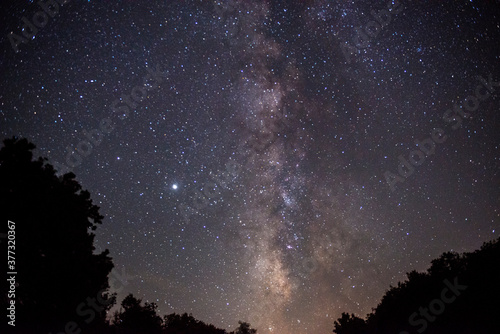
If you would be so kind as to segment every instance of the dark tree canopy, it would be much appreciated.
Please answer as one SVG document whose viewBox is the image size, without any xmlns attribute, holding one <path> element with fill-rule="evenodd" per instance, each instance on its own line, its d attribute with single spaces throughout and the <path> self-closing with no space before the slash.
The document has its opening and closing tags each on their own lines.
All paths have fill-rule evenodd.
<svg viewBox="0 0 500 334">
<path fill-rule="evenodd" d="M 163 321 L 161 317 L 156 314 L 157 305 L 154 303 L 146 303 L 141 306 L 141 299 L 137 299 L 131 294 L 124 298 L 121 304 L 122 309 L 114 315 L 114 324 L 118 330 L 119 333 L 136 334 L 144 333 L 153 334 L 160 334 L 162 330 L 162 325 Z"/>
<path fill-rule="evenodd" d="M 34 160 L 32 151 L 36 146 L 24 139 L 4 139 L 4 146 L 0 151 L 0 202 L 2 203 L 0 233 L 7 233 L 7 219 L 15 223 L 16 244 L 15 251 L 17 277 L 16 302 L 16 331 L 24 333 L 60 333 L 68 322 L 75 321 L 80 326 L 97 328 L 105 322 L 105 310 L 112 305 L 112 298 L 107 299 L 108 275 L 114 266 L 107 250 L 99 254 L 94 254 L 94 234 L 90 231 L 95 230 L 102 220 L 98 207 L 92 204 L 89 192 L 85 191 L 75 179 L 75 174 L 69 173 L 61 177 L 56 176 L 53 167 L 42 158 Z M 87 298 L 105 300 L 107 305 L 102 305 L 96 310 L 91 308 L 86 304 Z M 2 294 L 2 305 L 7 302 L 6 294 Z M 3 272 L 6 273 L 6 262 L 2 260 Z"/>
<path fill-rule="evenodd" d="M 257 330 L 251 328 L 249 323 L 239 321 L 239 326 L 234 333 L 235 334 L 256 334 L 257 332 Z"/>
<path fill-rule="evenodd" d="M 165 329 L 164 333 L 168 334 L 227 334 L 228 333 L 224 330 L 216 328 L 214 325 L 205 323 L 196 319 L 190 314 L 185 313 L 181 315 L 174 313 L 164 317 L 165 323 Z"/>
<path fill-rule="evenodd" d="M 4 139 L 4 146 L 0 150 L 0 200 L 2 204 L 0 233 L 7 235 L 7 220 L 15 222 L 16 246 L 15 253 L 16 265 L 16 318 L 15 333 L 46 333 L 153 334 L 229 334 L 224 330 L 195 319 L 192 315 L 171 314 L 161 318 L 157 313 L 157 304 L 144 302 L 130 294 L 121 303 L 122 308 L 114 316 L 112 325 L 106 318 L 107 311 L 115 304 L 115 296 L 109 293 L 108 276 L 114 266 L 107 250 L 95 255 L 94 232 L 104 217 L 99 213 L 99 207 L 93 204 L 88 191 L 82 189 L 72 172 L 58 177 L 53 167 L 43 158 L 33 159 L 34 144 L 25 139 Z M 235 334 L 256 333 L 248 324 L 241 322 Z M 9 300 L 5 280 L 2 284 L 2 306 L 5 311 Z M 6 260 L 2 262 L 3 273 L 7 272 Z"/>
<path fill-rule="evenodd" d="M 500 238 L 484 244 L 480 250 L 469 253 L 460 254 L 452 252 L 443 253 L 439 258 L 432 261 L 429 269 L 424 273 L 413 271 L 407 274 L 408 279 L 387 291 L 378 306 L 368 315 L 366 320 L 344 313 L 334 324 L 334 333 L 343 334 L 407 333 L 424 333 L 428 334 L 447 333 L 462 334 L 477 333 L 500 333 L 500 302 Z"/>
<path fill-rule="evenodd" d="M 334 332 L 338 334 L 352 334 L 361 333 L 366 327 L 365 321 L 361 318 L 357 317 L 353 314 L 346 313 L 342 313 L 342 317 L 333 323 L 335 327 Z"/>
</svg>

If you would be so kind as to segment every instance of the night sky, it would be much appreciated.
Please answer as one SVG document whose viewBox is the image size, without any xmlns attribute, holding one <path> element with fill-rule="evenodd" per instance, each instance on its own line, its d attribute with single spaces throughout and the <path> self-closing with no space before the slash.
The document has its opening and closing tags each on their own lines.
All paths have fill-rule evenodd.
<svg viewBox="0 0 500 334">
<path fill-rule="evenodd" d="M 109 248 L 118 273 L 129 276 L 124 285 L 114 287 L 120 301 L 128 293 L 158 305 L 160 315 L 189 312 L 198 319 L 226 329 L 234 329 L 238 320 L 248 321 L 261 333 L 300 334 L 329 333 L 341 312 L 353 312 L 363 317 L 375 307 L 389 286 L 405 279 L 409 270 L 424 270 L 444 251 L 472 251 L 500 235 L 499 192 L 500 1 L 297 1 L 291 2 L 231 1 L 75 1 L 42 10 L 36 1 L 7 1 L 2 4 L 0 79 L 0 122 L 2 138 L 24 136 L 37 145 L 36 156 L 44 156 L 62 172 L 73 171 L 106 218 L 96 232 L 96 252 Z"/>
</svg>

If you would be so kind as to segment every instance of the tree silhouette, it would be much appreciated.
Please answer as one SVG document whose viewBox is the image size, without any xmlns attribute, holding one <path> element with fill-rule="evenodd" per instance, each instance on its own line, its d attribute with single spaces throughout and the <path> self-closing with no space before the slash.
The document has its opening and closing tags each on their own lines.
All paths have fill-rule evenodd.
<svg viewBox="0 0 500 334">
<path fill-rule="evenodd" d="M 239 321 L 239 326 L 234 333 L 235 334 L 256 334 L 257 332 L 257 330 L 253 329 L 251 329 L 250 324 L 245 322 Z"/>
<path fill-rule="evenodd" d="M 342 313 L 342 317 L 333 323 L 335 327 L 334 332 L 338 334 L 354 334 L 361 333 L 366 328 L 366 324 L 364 320 L 358 317 L 353 314 L 346 313 Z"/>
<path fill-rule="evenodd" d="M 196 319 L 190 314 L 185 313 L 181 315 L 175 313 L 164 316 L 164 334 L 226 334 L 228 333 L 224 330 L 216 328 L 213 324 L 205 324 L 205 323 Z"/>
<path fill-rule="evenodd" d="M 0 233 L 7 233 L 7 220 L 15 222 L 15 269 L 5 267 L 7 261 L 2 261 L 2 272 L 15 271 L 17 287 L 15 292 L 16 308 L 16 331 L 20 333 L 64 332 L 69 322 L 71 328 L 85 328 L 85 332 L 91 332 L 93 327 L 96 331 L 105 324 L 105 313 L 112 305 L 115 300 L 108 295 L 108 276 L 113 266 L 107 250 L 99 254 L 94 254 L 94 236 L 92 232 L 103 219 L 97 206 L 93 205 L 89 192 L 83 190 L 72 172 L 58 178 L 53 168 L 46 159 L 40 158 L 33 160 L 33 150 L 36 146 L 24 139 L 13 138 L 4 140 L 4 146 L 0 151 L 0 202 L 2 203 Z M 2 293 L 2 310 L 8 300 L 4 290 Z"/>
<path fill-rule="evenodd" d="M 163 320 L 156 312 L 157 306 L 155 303 L 150 303 L 146 302 L 143 307 L 140 299 L 135 298 L 132 294 L 130 294 L 124 298 L 121 304 L 123 309 L 115 313 L 114 320 L 114 324 L 118 330 L 118 333 L 129 334 L 157 334 L 161 333 Z"/>
<path fill-rule="evenodd" d="M 427 272 L 421 273 L 414 271 L 407 274 L 408 279 L 387 291 L 378 305 L 367 317 L 366 321 L 360 318 L 344 313 L 335 323 L 334 332 L 338 334 L 348 333 L 355 334 L 396 333 L 423 333 L 427 334 L 450 333 L 458 334 L 479 333 L 500 333 L 500 320 L 498 316 L 500 312 L 500 263 L 500 239 L 486 243 L 477 251 L 461 254 L 450 252 L 443 253 L 439 258 L 431 261 L 431 265 Z"/>
</svg>

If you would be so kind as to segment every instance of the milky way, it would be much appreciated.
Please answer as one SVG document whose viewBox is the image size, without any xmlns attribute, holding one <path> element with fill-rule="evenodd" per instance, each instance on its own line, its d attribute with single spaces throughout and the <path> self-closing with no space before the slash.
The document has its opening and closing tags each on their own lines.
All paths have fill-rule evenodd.
<svg viewBox="0 0 500 334">
<path fill-rule="evenodd" d="M 159 305 L 159 314 L 191 312 L 198 319 L 232 330 L 239 320 L 249 321 L 261 333 L 331 333 L 334 321 L 345 311 L 364 317 L 378 302 L 388 288 L 404 278 L 407 271 L 427 269 L 430 261 L 445 251 L 471 251 L 498 235 L 499 164 L 498 99 L 500 74 L 496 49 L 500 35 L 499 1 L 460 1 L 452 2 L 356 1 L 255 2 L 231 1 L 67 2 L 34 33 L 30 27 L 21 28 L 41 9 L 35 2 L 6 1 L 2 6 L 5 24 L 2 30 L 1 125 L 3 137 L 24 136 L 37 145 L 37 154 L 48 157 L 60 172 L 73 171 L 84 188 L 88 189 L 105 217 L 96 237 L 97 252 L 108 247 L 118 272 L 129 276 L 125 287 L 114 287 L 120 301 L 128 292 Z"/>
</svg>

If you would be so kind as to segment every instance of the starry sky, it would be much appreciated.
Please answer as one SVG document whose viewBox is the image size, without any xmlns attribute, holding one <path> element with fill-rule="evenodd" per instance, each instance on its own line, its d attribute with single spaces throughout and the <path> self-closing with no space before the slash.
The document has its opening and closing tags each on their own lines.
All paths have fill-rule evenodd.
<svg viewBox="0 0 500 334">
<path fill-rule="evenodd" d="M 364 316 L 374 308 L 389 287 L 406 278 L 408 270 L 425 270 L 443 251 L 471 251 L 499 235 L 499 117 L 500 73 L 499 69 L 500 1 L 419 1 L 131 1 L 62 1 L 44 9 L 34 1 L 3 1 L 1 6 L 0 121 L 1 137 L 24 136 L 37 145 L 37 155 L 45 156 L 61 172 L 73 171 L 105 216 L 96 238 L 97 251 L 109 248 L 118 273 L 129 278 L 116 289 L 119 301 L 130 292 L 146 301 L 158 303 L 160 314 L 189 312 L 196 318 L 226 329 L 234 329 L 238 320 L 248 321 L 261 333 L 329 333 L 342 311 Z"/>
</svg>

